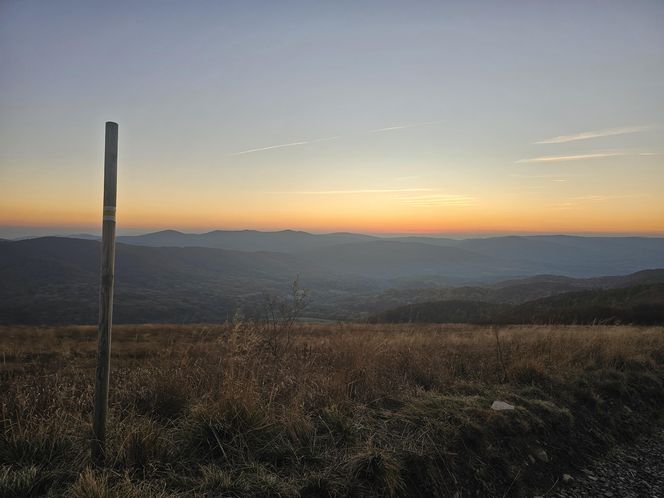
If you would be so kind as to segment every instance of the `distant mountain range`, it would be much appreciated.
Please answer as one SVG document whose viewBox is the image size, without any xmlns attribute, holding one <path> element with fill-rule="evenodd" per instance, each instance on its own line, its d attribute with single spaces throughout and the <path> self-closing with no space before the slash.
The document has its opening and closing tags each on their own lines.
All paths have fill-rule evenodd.
<svg viewBox="0 0 664 498">
<path fill-rule="evenodd" d="M 118 238 L 115 317 L 120 322 L 222 321 L 240 309 L 249 312 L 259 306 L 264 293 L 283 293 L 298 274 L 304 287 L 311 290 L 312 302 L 308 312 L 312 317 L 336 319 L 363 319 L 397 306 L 441 300 L 458 300 L 513 305 L 566 292 L 588 289 L 609 289 L 629 285 L 643 285 L 661 281 L 661 274 L 644 272 L 624 277 L 602 277 L 606 275 L 627 274 L 650 268 L 664 268 L 664 238 L 620 237 L 529 236 L 458 240 L 429 237 L 405 237 L 383 238 L 359 234 L 338 233 L 321 235 L 299 232 L 216 231 L 203 234 L 184 234 L 172 231 Z M 49 237 L 0 242 L 0 323 L 96 322 L 100 245 L 97 239 L 87 238 Z"/>
<path fill-rule="evenodd" d="M 467 258 L 475 260 L 478 255 L 490 259 L 493 265 L 497 260 L 506 263 L 506 269 L 536 268 L 544 263 L 554 270 L 571 272 L 570 276 L 595 274 L 600 275 L 609 272 L 637 271 L 646 267 L 661 266 L 664 259 L 664 238 L 632 237 L 585 237 L 560 235 L 544 236 L 513 236 L 465 239 L 459 240 L 444 238 L 420 236 L 404 237 L 380 237 L 361 234 L 345 233 L 317 234 L 290 230 L 271 232 L 264 232 L 252 230 L 232 231 L 217 230 L 201 234 L 187 234 L 173 230 L 167 230 L 143 235 L 118 237 L 118 242 L 134 245 L 157 247 L 203 247 L 252 252 L 260 251 L 294 253 L 299 253 L 334 247 L 327 255 L 346 245 L 346 251 L 369 252 L 379 250 L 385 252 L 396 251 L 402 254 L 407 250 L 394 243 L 406 243 L 416 251 L 423 251 L 422 246 L 452 247 L 458 250 L 455 254 L 459 257 L 462 251 L 468 252 Z M 369 243 L 373 245 L 363 248 L 356 244 Z"/>
<path fill-rule="evenodd" d="M 549 273 L 577 277 L 585 277 L 634 272 L 642 269 L 664 267 L 664 237 L 587 237 L 562 235 L 514 236 L 462 239 L 419 236 L 383 237 L 350 233 L 315 234 L 290 230 L 267 232 L 251 230 L 230 231 L 218 230 L 200 234 L 192 234 L 171 230 L 166 230 L 142 235 L 117 237 L 118 243 L 152 247 L 202 247 L 249 252 L 277 252 L 298 255 L 304 262 L 312 260 L 319 266 L 326 265 L 336 273 L 349 272 L 384 277 L 394 277 L 430 275 L 464 278 L 470 280 Z M 79 234 L 74 238 L 93 238 L 93 235 Z"/>
<path fill-rule="evenodd" d="M 267 232 L 252 230 L 229 231 L 217 230 L 201 234 L 187 234 L 174 230 L 167 230 L 147 234 L 132 236 L 122 236 L 117 238 L 118 242 L 128 244 L 155 247 L 203 247 L 252 252 L 264 251 L 289 253 L 309 250 L 334 245 L 350 243 L 363 242 L 380 239 L 367 235 L 347 233 L 313 234 L 307 232 L 290 230 Z"/>
</svg>

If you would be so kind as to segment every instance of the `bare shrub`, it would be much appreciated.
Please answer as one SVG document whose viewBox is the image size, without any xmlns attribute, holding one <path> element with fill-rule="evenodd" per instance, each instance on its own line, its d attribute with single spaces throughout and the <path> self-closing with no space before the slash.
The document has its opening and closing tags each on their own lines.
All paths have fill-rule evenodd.
<svg viewBox="0 0 664 498">
<path fill-rule="evenodd" d="M 286 298 L 273 294 L 264 296 L 263 315 L 261 322 L 261 330 L 265 336 L 265 342 L 269 350 L 275 358 L 281 358 L 292 346 L 294 325 L 311 300 L 308 291 L 300 287 L 299 276 L 292 283 L 289 294 Z"/>
</svg>

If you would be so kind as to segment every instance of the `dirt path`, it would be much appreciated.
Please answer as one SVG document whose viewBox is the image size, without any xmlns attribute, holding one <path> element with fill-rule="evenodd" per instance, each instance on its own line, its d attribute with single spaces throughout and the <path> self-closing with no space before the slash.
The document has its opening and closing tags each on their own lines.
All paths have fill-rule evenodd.
<svg viewBox="0 0 664 498">
<path fill-rule="evenodd" d="M 567 483 L 561 482 L 546 496 L 552 496 L 565 498 L 578 497 L 606 497 L 611 498 L 660 497 L 664 498 L 664 428 L 650 435 L 640 439 L 631 445 L 615 449 L 603 458 L 576 475 Z"/>
</svg>

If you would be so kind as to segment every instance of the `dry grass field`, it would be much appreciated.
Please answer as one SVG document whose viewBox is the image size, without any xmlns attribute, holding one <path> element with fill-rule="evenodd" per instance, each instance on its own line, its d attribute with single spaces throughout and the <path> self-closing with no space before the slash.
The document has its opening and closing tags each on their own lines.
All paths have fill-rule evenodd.
<svg viewBox="0 0 664 498">
<path fill-rule="evenodd" d="M 96 343 L 94 327 L 0 327 L 0 496 L 138 497 L 159 496 L 524 496 L 554 486 L 561 476 L 609 447 L 653 426 L 655 416 L 664 406 L 664 328 L 547 326 L 497 327 L 402 325 L 308 324 L 270 326 L 239 321 L 233 324 L 208 326 L 150 325 L 114 327 L 108 451 L 106 465 L 97 468 L 90 463 L 89 444 Z M 493 400 L 502 400 L 517 407 L 511 411 L 490 410 Z"/>
</svg>

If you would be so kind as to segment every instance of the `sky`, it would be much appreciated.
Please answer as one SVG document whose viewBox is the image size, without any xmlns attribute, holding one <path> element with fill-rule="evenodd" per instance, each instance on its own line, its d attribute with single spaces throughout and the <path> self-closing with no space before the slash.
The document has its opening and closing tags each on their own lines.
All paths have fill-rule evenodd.
<svg viewBox="0 0 664 498">
<path fill-rule="evenodd" d="M 127 2 L 2 0 L 0 4 L 0 237 L 42 233 L 98 232 L 102 214 L 102 176 L 105 120 L 119 122 L 118 232 L 127 233 L 165 229 L 199 232 L 215 229 L 298 229 L 319 232 L 346 231 L 389 234 L 598 233 L 664 235 L 664 4 L 661 0 L 489 1 L 191 1 Z"/>
</svg>

